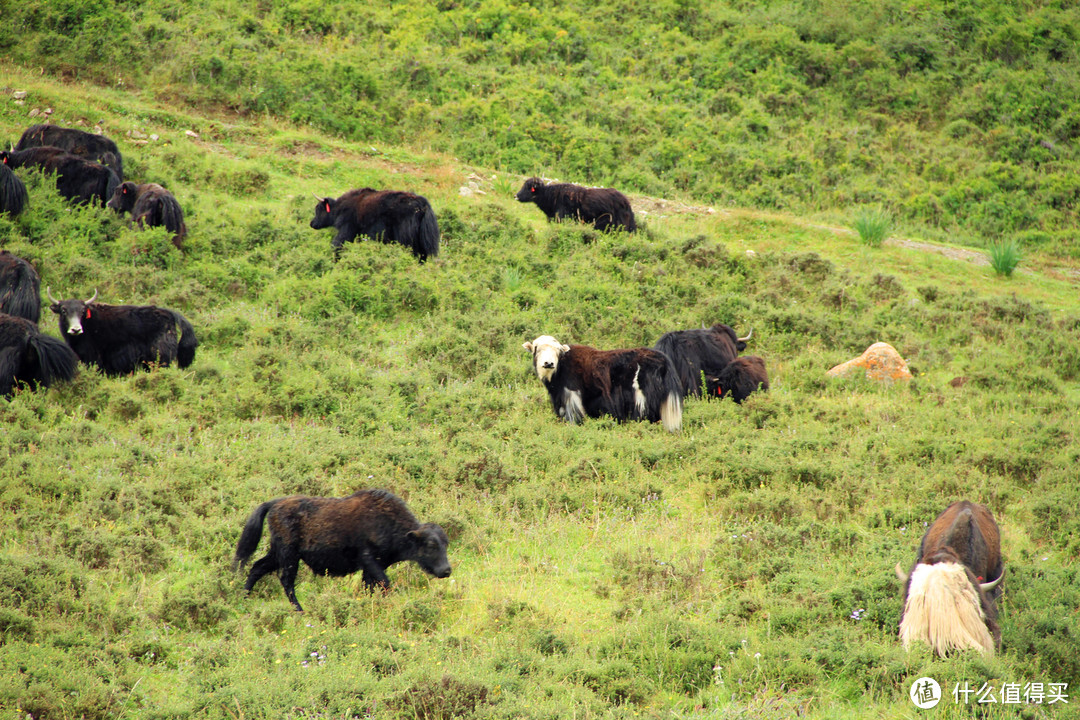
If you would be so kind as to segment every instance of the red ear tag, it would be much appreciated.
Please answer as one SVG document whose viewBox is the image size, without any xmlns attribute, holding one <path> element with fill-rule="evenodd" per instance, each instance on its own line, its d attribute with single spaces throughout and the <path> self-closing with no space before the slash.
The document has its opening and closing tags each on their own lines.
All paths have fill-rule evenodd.
<svg viewBox="0 0 1080 720">
<path fill-rule="evenodd" d="M 530 187 L 530 192 L 533 193 L 535 193 L 536 189 L 535 187 L 531 188 Z"/>
<path fill-rule="evenodd" d="M 91 317 L 91 312 L 89 308 L 89 306 L 86 310 L 86 319 L 90 319 Z"/>
</svg>

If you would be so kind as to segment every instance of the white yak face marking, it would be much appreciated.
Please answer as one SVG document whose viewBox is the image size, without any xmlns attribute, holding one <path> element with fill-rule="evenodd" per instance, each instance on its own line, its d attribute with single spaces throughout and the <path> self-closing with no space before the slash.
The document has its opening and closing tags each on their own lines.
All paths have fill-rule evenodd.
<svg viewBox="0 0 1080 720">
<path fill-rule="evenodd" d="M 522 347 L 533 354 L 534 368 L 538 376 L 543 382 L 548 383 L 557 371 L 558 363 L 561 356 L 570 350 L 569 346 L 560 343 L 552 336 L 540 336 L 533 341 L 524 343 Z"/>
</svg>

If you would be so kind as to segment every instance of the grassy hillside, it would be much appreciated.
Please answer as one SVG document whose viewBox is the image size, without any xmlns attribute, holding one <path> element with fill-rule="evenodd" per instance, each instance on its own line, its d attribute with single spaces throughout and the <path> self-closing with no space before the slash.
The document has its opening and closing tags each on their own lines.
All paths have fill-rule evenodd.
<svg viewBox="0 0 1080 720">
<path fill-rule="evenodd" d="M 821 214 L 847 223 L 859 207 L 885 207 L 902 223 L 936 239 L 978 246 L 1013 238 L 1027 249 L 1076 259 L 1079 182 L 1075 98 L 1080 96 L 1080 9 L 1070 1 L 900 2 L 708 2 L 697 0 L 523 2 L 458 0 L 422 3 L 363 2 L 327 6 L 307 0 L 268 3 L 95 0 L 0 0 L 0 56 L 57 76 L 149 93 L 160 100 L 240 118 L 278 116 L 352 141 L 426 146 L 470 163 L 518 174 L 548 174 L 665 197 L 679 195 L 722 205 Z"/>
<path fill-rule="evenodd" d="M 0 135 L 15 139 L 34 108 L 50 107 L 58 124 L 103 122 L 123 150 L 128 175 L 173 188 L 188 215 L 189 239 L 181 254 L 161 231 L 135 233 L 105 210 L 71 208 L 30 174 L 31 208 L 19 218 L 0 217 L 2 246 L 33 261 L 53 294 L 172 306 L 192 320 L 203 342 L 193 366 L 108 379 L 86 369 L 69 385 L 0 401 L 0 707 L 12 718 L 349 718 L 912 717 L 908 687 L 927 674 L 949 692 L 956 683 L 1080 683 L 1078 427 L 1080 356 L 1075 276 L 1028 272 L 1003 281 L 985 267 L 889 242 L 871 250 L 853 237 L 778 216 L 719 211 L 631 196 L 646 229 L 630 237 L 546 224 L 536 208 L 511 199 L 521 178 L 414 146 L 349 141 L 271 119 L 204 113 L 145 94 L 71 83 L 5 64 L 3 92 L 27 90 L 25 105 L 0 104 Z M 690 401 L 679 435 L 652 425 L 593 420 L 572 428 L 556 418 L 520 344 L 543 333 L 604 348 L 652 344 L 663 331 L 717 321 L 755 330 L 751 351 L 766 358 L 774 388 L 744 404 Z M 341 495 L 366 486 L 390 488 L 451 534 L 452 578 L 433 581 L 413 566 L 392 567 L 393 593 L 369 595 L 358 578 L 326 579 L 302 570 L 298 593 L 306 613 L 294 613 L 275 578 L 266 578 L 248 599 L 228 563 L 246 515 L 261 501 L 290 493 Z M 993 659 L 906 654 L 896 639 L 901 590 L 891 568 L 911 562 L 925 523 L 960 497 L 988 503 L 1002 524 L 1007 572 L 1001 609 L 1005 651 Z M 314 193 L 334 195 L 359 185 L 417 190 L 431 200 L 444 233 L 443 254 L 421 267 L 400 247 L 349 244 L 339 264 L 330 262 L 329 233 L 308 229 Z M 825 379 L 824 371 L 882 339 L 908 357 L 917 378 L 897 388 Z M 1070 703 L 1026 707 L 1022 717 L 1077 717 L 1075 696 Z M 1014 717 L 1016 705 L 979 710 L 980 717 Z M 941 717 L 967 717 L 948 697 Z M 483 195 L 459 195 L 472 174 Z"/>
</svg>

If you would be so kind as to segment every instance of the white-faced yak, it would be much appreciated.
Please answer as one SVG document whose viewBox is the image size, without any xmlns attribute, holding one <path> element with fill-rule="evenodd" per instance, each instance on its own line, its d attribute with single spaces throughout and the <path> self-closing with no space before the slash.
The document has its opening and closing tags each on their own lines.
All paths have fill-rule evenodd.
<svg viewBox="0 0 1080 720">
<path fill-rule="evenodd" d="M 19 317 L 38 323 L 40 319 L 40 277 L 31 264 L 24 259 L 5 250 L 0 252 L 0 312 Z"/>
<path fill-rule="evenodd" d="M 23 133 L 15 149 L 22 150 L 34 147 L 51 146 L 60 148 L 70 153 L 109 167 L 114 171 L 121 182 L 123 181 L 122 156 L 114 141 L 105 136 L 73 128 L 66 128 L 49 124 L 38 124 L 30 127 Z"/>
<path fill-rule="evenodd" d="M 169 365 L 175 360 L 180 368 L 188 367 L 193 361 L 198 341 L 191 325 L 179 312 L 154 306 L 111 305 L 95 302 L 97 290 L 89 300 L 71 299 L 57 302 L 47 287 L 48 297 L 52 303 L 50 309 L 59 316 L 59 327 L 66 341 L 83 363 L 96 365 L 108 375 L 115 376 L 130 373 L 140 368 L 148 368 L 154 364 Z"/>
<path fill-rule="evenodd" d="M 439 250 L 440 234 L 435 213 L 426 198 L 409 192 L 393 191 L 377 191 L 368 187 L 347 192 L 337 199 L 319 198 L 310 227 L 314 229 L 334 227 L 336 231 L 332 244 L 335 262 L 339 257 L 343 244 L 354 240 L 360 236 L 385 243 L 397 243 L 409 248 L 421 263 L 431 256 L 436 256 Z"/>
<path fill-rule="evenodd" d="M 52 146 L 45 146 L 12 151 L 0 151 L 0 162 L 12 168 L 35 168 L 46 174 L 56 173 L 55 183 L 60 194 L 67 199 L 82 204 L 91 204 L 103 207 L 111 197 L 120 180 L 116 173 L 108 167 Z"/>
<path fill-rule="evenodd" d="M 589 188 L 567 183 L 545 184 L 541 178 L 532 177 L 526 180 L 516 196 L 518 202 L 534 202 L 545 214 L 549 221 L 575 220 L 584 223 L 591 223 L 595 229 L 602 231 L 620 229 L 630 232 L 636 231 L 636 223 L 629 200 L 618 190 L 606 188 Z"/>
<path fill-rule="evenodd" d="M 63 341 L 40 333 L 36 322 L 0 312 L 0 396 L 9 396 L 21 382 L 33 386 L 48 386 L 57 381 L 70 381 L 77 373 L 78 357 Z"/>
<path fill-rule="evenodd" d="M 907 575 L 897 563 L 896 574 L 905 583 L 903 609 L 899 635 L 906 650 L 916 641 L 926 642 L 940 657 L 953 650 L 974 649 L 991 656 L 1001 643 L 995 601 L 1000 595 L 1003 572 L 999 529 L 989 509 L 983 505 L 962 501 L 948 506 L 935 520 L 922 539 L 914 565 Z"/>
<path fill-rule="evenodd" d="M 708 328 L 671 331 L 661 336 L 654 346 L 655 350 L 662 352 L 671 359 L 676 369 L 683 396 L 700 396 L 704 376 L 719 376 L 722 370 L 744 350 L 752 332 L 740 338 L 730 326 L 719 323 Z"/>
<path fill-rule="evenodd" d="M 716 376 L 706 375 L 706 386 L 710 396 L 719 397 L 730 397 L 737 403 L 741 403 L 752 393 L 758 390 L 766 391 L 770 388 L 764 360 L 760 356 L 738 356 L 731 362 Z"/>
<path fill-rule="evenodd" d="M 388 589 L 390 584 L 385 569 L 396 563 L 412 559 L 425 572 L 437 578 L 450 577 L 451 567 L 447 557 L 448 537 L 438 524 L 419 522 L 401 499 L 386 490 L 361 490 L 345 498 L 290 496 L 262 503 L 250 515 L 240 536 L 234 559 L 234 570 L 239 570 L 257 549 L 265 520 L 270 530 L 270 543 L 268 553 L 252 565 L 245 584 L 245 591 L 249 593 L 260 578 L 276 570 L 287 598 L 298 611 L 303 610 L 295 595 L 295 581 L 301 560 L 317 575 L 342 576 L 361 570 L 366 587 Z"/>
<path fill-rule="evenodd" d="M 0 213 L 7 212 L 12 216 L 19 215 L 28 203 L 28 194 L 24 183 L 6 163 L 0 163 Z"/>
<path fill-rule="evenodd" d="M 554 412 L 573 425 L 585 418 L 609 415 L 620 421 L 635 420 L 661 421 L 665 429 L 672 432 L 681 430 L 682 394 L 674 369 L 667 355 L 648 348 L 603 351 L 583 345 L 564 345 L 551 336 L 544 335 L 522 345 L 532 354 L 534 370 L 548 391 Z"/>
<path fill-rule="evenodd" d="M 123 182 L 117 187 L 107 205 L 118 212 L 131 212 L 131 224 L 140 227 L 164 227 L 173 234 L 171 241 L 179 250 L 187 231 L 184 221 L 182 209 L 174 196 L 162 186 L 154 183 L 138 184 L 131 182 Z"/>
</svg>

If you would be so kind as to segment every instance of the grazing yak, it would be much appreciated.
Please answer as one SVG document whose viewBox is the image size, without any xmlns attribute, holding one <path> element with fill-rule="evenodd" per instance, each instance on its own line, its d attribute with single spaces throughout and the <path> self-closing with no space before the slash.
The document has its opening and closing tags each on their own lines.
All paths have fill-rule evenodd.
<svg viewBox="0 0 1080 720">
<path fill-rule="evenodd" d="M 368 187 L 347 192 L 337 199 L 319 197 L 310 227 L 314 229 L 334 227 L 337 231 L 332 241 L 335 262 L 339 257 L 343 244 L 361 236 L 386 243 L 396 243 L 409 247 L 420 262 L 439 253 L 440 234 L 435 214 L 426 198 L 409 192 L 393 191 L 377 191 Z"/>
<path fill-rule="evenodd" d="M 769 383 L 764 360 L 758 356 L 741 356 L 736 358 L 731 362 L 716 376 L 706 375 L 706 385 L 709 395 L 721 397 L 729 396 L 733 398 L 736 403 L 740 403 L 753 392 L 759 390 L 769 390 Z"/>
<path fill-rule="evenodd" d="M 191 325 L 179 312 L 154 306 L 116 306 L 95 302 L 97 290 L 89 300 L 71 299 L 58 302 L 46 288 L 51 304 L 50 309 L 59 316 L 60 330 L 68 344 L 83 363 L 96 365 L 108 375 L 113 376 L 130 373 L 139 368 L 148 368 L 153 364 L 169 365 L 175 360 L 180 368 L 188 367 L 193 361 L 198 341 Z"/>
<path fill-rule="evenodd" d="M 298 612 L 303 610 L 295 595 L 295 581 L 301 559 L 317 575 L 343 576 L 362 570 L 362 578 L 368 588 L 390 588 L 385 569 L 400 561 L 413 560 L 425 572 L 437 578 L 449 577 L 452 570 L 447 557 L 448 537 L 439 525 L 431 523 L 420 524 L 402 500 L 386 490 L 369 489 L 341 498 L 293 496 L 263 502 L 249 516 L 238 542 L 234 559 L 234 571 L 240 569 L 257 549 L 265 520 L 270 530 L 270 544 L 267 554 L 252 565 L 245 584 L 245 592 L 250 592 L 260 578 L 277 570 L 286 596 Z"/>
<path fill-rule="evenodd" d="M 56 187 L 62 196 L 82 204 L 94 204 L 103 207 L 112 196 L 120 180 L 113 170 L 103 165 L 70 153 L 60 148 L 48 146 L 28 148 L 24 150 L 0 151 L 0 161 L 12 168 L 30 167 L 40 169 L 43 173 L 56 173 Z"/>
<path fill-rule="evenodd" d="M 545 214 L 549 220 L 561 221 L 566 218 L 593 224 L 594 228 L 601 231 L 622 229 L 633 233 L 636 229 L 635 218 L 628 199 L 619 191 L 606 188 L 589 188 L 567 183 L 546 184 L 539 178 L 534 177 L 526 180 L 516 196 L 519 202 L 534 202 Z"/>
<path fill-rule="evenodd" d="M 667 431 L 675 432 L 681 428 L 682 404 L 681 390 L 671 361 L 663 354 L 647 348 L 604 351 L 581 345 L 564 345 L 551 336 L 540 336 L 533 341 L 524 343 L 523 347 L 532 354 L 534 370 L 547 389 L 555 413 L 573 425 L 586 417 L 612 416 L 619 421 L 646 419 L 651 422 L 661 421 Z"/>
<path fill-rule="evenodd" d="M 0 213 L 7 212 L 12 216 L 19 215 L 28 203 L 28 196 L 25 185 L 22 181 L 6 163 L 0 163 Z"/>
<path fill-rule="evenodd" d="M 702 376 L 719 376 L 722 370 L 744 350 L 752 332 L 740 338 L 730 326 L 718 323 L 709 328 L 671 331 L 661 336 L 652 349 L 662 352 L 671 359 L 675 367 L 683 396 L 701 396 Z"/>
<path fill-rule="evenodd" d="M 35 147 L 50 146 L 60 148 L 70 153 L 112 168 L 122 183 L 123 179 L 122 156 L 114 141 L 104 136 L 73 128 L 66 128 L 50 124 L 40 124 L 29 127 L 22 135 L 15 149 L 22 150 Z"/>
<path fill-rule="evenodd" d="M 0 313 L 0 396 L 10 396 L 19 382 L 40 386 L 48 386 L 57 381 L 69 381 L 75 376 L 78 365 L 78 357 L 64 342 L 40 332 L 36 323 L 21 317 Z"/>
<path fill-rule="evenodd" d="M 923 537 L 912 569 L 906 575 L 898 562 L 895 572 L 905 584 L 902 616 L 899 635 L 906 650 L 915 641 L 925 641 L 937 654 L 943 656 L 951 650 L 976 649 L 990 656 L 1002 644 L 995 603 L 1001 592 L 1000 582 L 1003 576 L 999 529 L 989 509 L 983 505 L 962 501 L 950 505 L 935 520 Z"/>
<path fill-rule="evenodd" d="M 107 206 L 121 213 L 131 212 L 131 223 L 142 227 L 164 227 L 173 234 L 172 242 L 179 250 L 186 235 L 186 228 L 181 207 L 174 196 L 162 186 L 154 183 L 138 184 L 131 182 L 123 182 L 115 190 Z"/>
<path fill-rule="evenodd" d="M 31 264 L 23 259 L 5 250 L 0 252 L 0 312 L 24 318 L 36 324 L 40 319 L 40 277 Z"/>
</svg>

